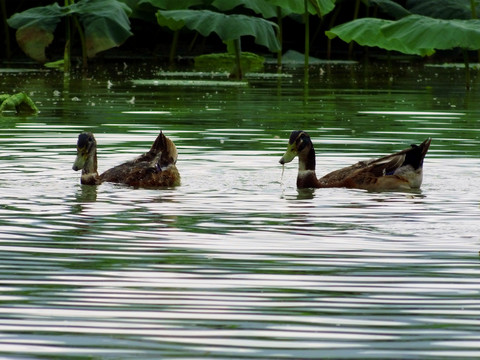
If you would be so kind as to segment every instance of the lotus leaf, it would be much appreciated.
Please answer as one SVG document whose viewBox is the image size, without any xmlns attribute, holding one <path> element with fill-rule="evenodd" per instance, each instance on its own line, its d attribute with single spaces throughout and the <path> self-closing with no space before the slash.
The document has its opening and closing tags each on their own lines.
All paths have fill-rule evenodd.
<svg viewBox="0 0 480 360">
<path fill-rule="evenodd" d="M 114 0 L 86 0 L 76 3 L 71 6 L 71 11 L 78 14 L 85 30 L 87 53 L 88 57 L 93 57 L 99 52 L 121 45 L 128 37 L 132 35 L 130 31 L 130 23 L 127 14 L 131 12 L 130 8 L 124 4 Z"/>
<path fill-rule="evenodd" d="M 20 13 L 15 14 L 6 22 L 13 28 L 18 29 L 16 33 L 16 40 L 20 47 L 27 55 L 33 59 L 43 63 L 47 60 L 45 53 L 45 49 L 54 39 L 53 32 L 60 21 L 63 14 L 61 7 L 56 3 L 44 7 L 32 8 Z"/>
<path fill-rule="evenodd" d="M 391 0 L 369 0 L 369 4 L 372 5 L 376 5 L 385 13 L 391 16 L 396 19 L 399 19 L 405 16 L 407 16 L 411 14 L 410 12 L 403 7 L 397 3 Z"/>
<path fill-rule="evenodd" d="M 77 14 L 85 31 L 87 46 L 87 53 L 90 57 L 99 52 L 121 44 L 131 35 L 127 13 L 131 12 L 128 6 L 116 0 L 82 0 L 69 6 L 61 7 L 56 3 L 47 6 L 31 8 L 21 13 L 14 14 L 8 21 L 9 25 L 17 30 L 17 41 L 24 52 L 35 60 L 42 62 L 46 62 L 45 49 L 53 40 L 53 33 L 63 17 Z"/>
<path fill-rule="evenodd" d="M 275 35 L 274 30 L 278 26 L 274 23 L 260 18 L 238 14 L 228 15 L 207 10 L 178 10 L 166 11 L 158 10 L 157 15 L 158 23 L 162 26 L 166 26 L 175 31 L 181 29 L 184 25 L 191 30 L 197 30 L 202 36 L 207 36 L 214 31 L 224 42 L 241 39 L 239 37 L 249 35 L 254 37 L 257 44 L 265 46 L 274 53 L 280 49 L 280 45 Z"/>
<path fill-rule="evenodd" d="M 328 31 L 326 31 L 326 34 L 331 40 L 337 36 L 347 43 L 354 41 L 363 46 L 374 46 L 389 50 L 398 51 L 407 54 L 414 54 L 423 56 L 433 54 L 434 50 L 432 46 L 428 47 L 414 47 L 394 37 L 387 37 L 382 30 L 385 26 L 397 23 L 395 21 L 373 18 L 361 18 L 335 27 Z"/>
<path fill-rule="evenodd" d="M 413 49 L 441 49 L 443 50 L 457 48 L 476 50 L 480 49 L 480 20 L 475 19 L 465 20 L 447 20 L 439 19 L 418 15 L 410 15 L 402 19 L 383 26 L 381 30 L 385 37 L 399 41 Z"/>
<path fill-rule="evenodd" d="M 412 13 L 443 19 L 462 19 L 466 20 L 472 18 L 471 0 L 408 0 L 406 6 Z M 476 6 L 478 10 L 480 10 L 480 6 Z"/>
<path fill-rule="evenodd" d="M 216 0 L 211 4 L 221 11 L 227 11 L 232 9 L 238 6 L 242 6 L 251 10 L 265 18 L 272 18 L 277 16 L 276 7 L 275 5 L 269 3 L 268 0 Z"/>
<path fill-rule="evenodd" d="M 168 10 L 174 10 L 187 9 L 193 6 L 205 4 L 205 0 L 140 0 L 138 5 L 149 4 L 157 8 Z"/>
<path fill-rule="evenodd" d="M 327 14 L 334 9 L 335 5 L 335 0 L 308 0 L 308 12 L 311 14 L 315 14 L 323 16 Z M 284 11 L 288 13 L 301 14 L 305 14 L 305 8 L 304 1 L 296 0 L 266 0 L 272 4 L 281 7 Z"/>
</svg>

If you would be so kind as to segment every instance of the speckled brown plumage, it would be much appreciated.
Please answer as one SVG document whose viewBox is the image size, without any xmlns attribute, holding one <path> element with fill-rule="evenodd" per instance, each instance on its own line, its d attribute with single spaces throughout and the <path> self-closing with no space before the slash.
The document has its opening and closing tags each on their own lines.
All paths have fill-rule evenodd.
<svg viewBox="0 0 480 360">
<path fill-rule="evenodd" d="M 110 169 L 99 175 L 97 171 L 97 146 L 96 141 L 92 133 L 84 132 L 79 135 L 77 145 L 77 157 L 73 166 L 73 170 L 82 170 L 81 183 L 85 185 L 96 185 L 106 182 L 120 183 L 135 187 L 150 188 L 155 188 L 176 186 L 180 184 L 180 176 L 176 164 L 178 154 L 175 144 L 161 132 L 148 152 L 131 161 L 129 161 Z"/>
<path fill-rule="evenodd" d="M 281 164 L 289 163 L 298 155 L 299 161 L 299 169 L 297 179 L 297 188 L 317 188 L 340 187 L 364 189 L 374 191 L 412 189 L 420 188 L 423 176 L 423 161 L 430 145 L 431 139 L 427 139 L 419 145 L 411 145 L 411 147 L 396 153 L 376 159 L 361 161 L 355 164 L 332 172 L 318 179 L 315 170 L 316 164 L 314 147 L 309 136 L 305 131 L 293 131 L 290 137 L 287 151 L 280 160 Z"/>
</svg>

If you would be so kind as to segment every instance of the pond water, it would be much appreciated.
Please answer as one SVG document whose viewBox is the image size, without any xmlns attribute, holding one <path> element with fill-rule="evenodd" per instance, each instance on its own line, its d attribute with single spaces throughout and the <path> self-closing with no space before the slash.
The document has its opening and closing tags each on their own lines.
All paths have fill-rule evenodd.
<svg viewBox="0 0 480 360">
<path fill-rule="evenodd" d="M 166 358 L 271 359 L 276 358 L 449 359 L 480 358 L 480 191 L 476 181 L 480 174 L 480 95 L 478 83 L 467 93 L 462 70 L 404 65 L 393 70 L 382 66 L 320 65 L 312 69 L 309 89 L 304 88 L 302 71 L 287 68 L 285 77 L 251 77 L 248 85 L 228 86 L 205 74 L 194 85 L 180 74 L 171 78 L 148 64 L 118 65 L 66 81 L 59 73 L 1 71 L 1 92 L 27 91 L 42 111 L 35 117 L 3 113 L 0 126 L 0 358 L 54 358 L 139 359 Z M 424 166 L 424 181 L 421 191 L 376 193 L 344 189 L 296 190 L 296 160 L 283 168 L 278 162 L 286 147 L 290 130 L 308 130 L 316 147 L 318 174 L 361 160 L 399 150 L 430 137 L 434 138 Z M 149 190 L 106 184 L 96 187 L 79 185 L 79 173 L 72 171 L 77 134 L 85 129 L 96 133 L 100 172 L 147 151 L 160 129 L 175 142 L 179 151 L 178 166 L 183 184 L 173 189 Z"/>
</svg>

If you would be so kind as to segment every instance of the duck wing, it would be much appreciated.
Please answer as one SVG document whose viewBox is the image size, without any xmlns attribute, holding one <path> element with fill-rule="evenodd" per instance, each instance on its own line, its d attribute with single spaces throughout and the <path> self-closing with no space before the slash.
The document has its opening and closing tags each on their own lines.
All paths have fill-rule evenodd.
<svg viewBox="0 0 480 360">
<path fill-rule="evenodd" d="M 421 183 L 423 161 L 431 142 L 430 138 L 419 145 L 412 144 L 409 148 L 403 150 L 377 159 L 362 161 L 350 166 L 331 172 L 319 179 L 322 186 L 335 187 L 340 186 L 371 189 L 377 187 L 413 187 L 419 187 Z"/>
<path fill-rule="evenodd" d="M 141 155 L 135 159 L 114 167 L 101 174 L 100 178 L 102 182 L 108 182 L 121 183 L 136 187 L 152 187 L 173 186 L 179 183 L 179 175 L 175 165 L 178 156 L 176 147 L 172 141 L 166 137 L 160 132 L 149 151 Z"/>
</svg>

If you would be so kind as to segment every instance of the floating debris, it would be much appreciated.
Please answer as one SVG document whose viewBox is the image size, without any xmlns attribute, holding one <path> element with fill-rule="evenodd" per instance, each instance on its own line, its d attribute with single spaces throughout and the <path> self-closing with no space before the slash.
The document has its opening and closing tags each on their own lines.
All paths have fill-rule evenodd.
<svg viewBox="0 0 480 360">
<path fill-rule="evenodd" d="M 196 80 L 174 79 L 154 79 L 150 80 L 146 79 L 140 79 L 136 80 L 132 80 L 133 84 L 138 85 L 144 85 L 167 86 L 172 86 L 211 87 L 216 87 L 220 86 L 227 87 L 240 87 L 247 86 L 249 83 L 242 81 L 228 81 L 206 80 Z"/>
</svg>

